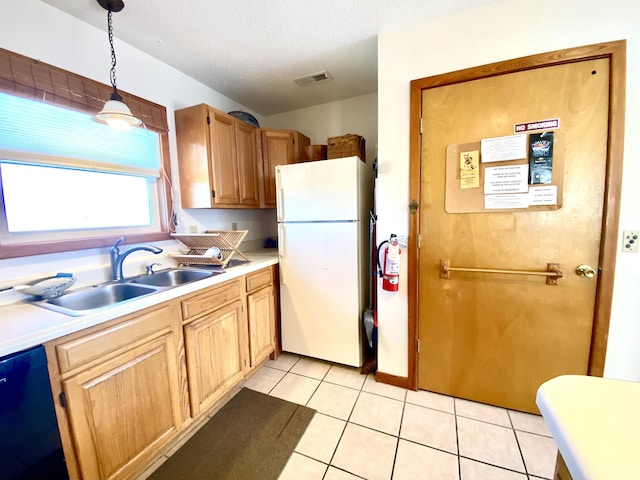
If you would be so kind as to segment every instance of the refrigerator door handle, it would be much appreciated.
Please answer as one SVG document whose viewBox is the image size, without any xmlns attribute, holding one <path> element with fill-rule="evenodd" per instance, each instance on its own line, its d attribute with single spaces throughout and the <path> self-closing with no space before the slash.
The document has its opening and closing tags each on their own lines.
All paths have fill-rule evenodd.
<svg viewBox="0 0 640 480">
<path fill-rule="evenodd" d="M 277 217 L 277 221 L 283 221 L 284 217 L 284 203 L 283 192 L 280 188 L 276 192 L 276 203 Z"/>
<path fill-rule="evenodd" d="M 285 285 L 285 240 L 284 225 L 278 223 L 278 249 L 279 261 L 280 283 L 281 285 Z"/>
<path fill-rule="evenodd" d="M 279 222 L 284 220 L 284 201 L 282 185 L 281 180 L 281 172 L 279 168 L 276 168 L 276 201 L 277 221 Z"/>
</svg>

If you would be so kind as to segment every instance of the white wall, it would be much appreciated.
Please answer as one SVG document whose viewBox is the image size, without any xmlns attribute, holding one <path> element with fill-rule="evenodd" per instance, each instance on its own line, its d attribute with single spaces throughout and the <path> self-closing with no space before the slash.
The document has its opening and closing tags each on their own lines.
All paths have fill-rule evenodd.
<svg viewBox="0 0 640 480">
<path fill-rule="evenodd" d="M 327 144 L 327 138 L 351 133 L 361 135 L 365 140 L 367 163 L 371 164 L 376 157 L 376 147 L 378 139 L 378 123 L 377 94 L 375 93 L 319 105 L 271 116 L 265 117 L 263 126 L 272 128 L 295 129 L 309 137 L 312 145 L 319 144 Z"/>
<path fill-rule="evenodd" d="M 640 135 L 640 111 L 640 2 L 635 0 L 500 0 L 488 5 L 417 25 L 404 30 L 384 34 L 379 37 L 379 141 L 379 181 L 378 200 L 379 234 L 382 239 L 391 232 L 405 235 L 408 229 L 409 119 L 410 110 L 409 97 L 411 80 L 504 60 L 560 49 L 623 39 L 627 39 L 626 129 L 624 169 L 619 229 L 640 229 L 640 218 L 635 210 L 640 203 Z M 640 254 L 618 253 L 610 331 L 604 376 L 639 381 L 640 375 Z M 398 294 L 379 291 L 379 352 L 378 367 L 381 372 L 401 376 L 407 376 L 407 275 L 403 275 Z"/>
<path fill-rule="evenodd" d="M 111 61 L 107 33 L 80 21 L 38 0 L 0 0 L 0 47 L 108 84 Z M 116 39 L 114 43 L 118 61 L 117 72 L 118 88 L 167 107 L 171 163 L 176 206 L 179 207 L 177 156 L 175 133 L 174 110 L 200 103 L 206 103 L 223 111 L 250 110 L 200 83 L 175 69 Z M 187 232 L 187 225 L 195 225 L 200 229 L 231 229 L 231 222 L 238 222 L 238 229 L 249 229 L 246 241 L 261 239 L 275 234 L 275 215 L 272 210 L 182 210 L 178 208 L 178 232 Z M 0 261 L 0 284 L 17 276 L 27 277 L 53 273 L 61 269 L 74 272 L 81 268 L 88 269 L 93 265 L 100 267 L 108 265 L 107 249 L 96 249 L 72 254 L 34 256 Z M 164 247 L 171 250 L 173 242 L 166 242 Z M 76 257 L 82 258 L 81 264 L 74 263 Z M 251 111 L 262 123 L 262 116 Z M 117 31 L 117 14 L 113 20 Z"/>
</svg>

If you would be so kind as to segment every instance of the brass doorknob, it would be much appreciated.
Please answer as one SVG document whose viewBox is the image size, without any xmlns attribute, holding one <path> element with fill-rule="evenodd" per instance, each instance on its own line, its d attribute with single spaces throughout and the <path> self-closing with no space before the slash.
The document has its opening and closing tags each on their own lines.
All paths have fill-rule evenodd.
<svg viewBox="0 0 640 480">
<path fill-rule="evenodd" d="M 580 264 L 582 265 L 577 266 L 575 270 L 576 274 L 580 276 L 584 276 L 585 277 L 590 278 L 594 277 L 596 272 L 595 271 L 591 266 L 584 264 Z"/>
</svg>

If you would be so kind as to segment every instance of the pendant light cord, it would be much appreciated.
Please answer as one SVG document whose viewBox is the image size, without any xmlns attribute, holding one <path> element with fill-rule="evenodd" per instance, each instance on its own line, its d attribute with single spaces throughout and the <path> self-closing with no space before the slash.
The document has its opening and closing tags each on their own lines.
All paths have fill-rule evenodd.
<svg viewBox="0 0 640 480">
<path fill-rule="evenodd" d="M 110 47 L 111 55 L 111 59 L 110 80 L 113 87 L 114 92 L 117 96 L 116 77 L 116 56 L 114 47 L 113 36 L 112 13 L 111 8 L 108 11 L 108 36 Z"/>
</svg>

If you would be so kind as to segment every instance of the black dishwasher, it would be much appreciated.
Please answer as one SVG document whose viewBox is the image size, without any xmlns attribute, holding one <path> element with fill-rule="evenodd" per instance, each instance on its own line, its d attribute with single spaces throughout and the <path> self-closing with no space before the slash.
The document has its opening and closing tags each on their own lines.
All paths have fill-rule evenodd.
<svg viewBox="0 0 640 480">
<path fill-rule="evenodd" d="M 11 354 L 0 358 L 0 480 L 34 480 L 38 479 L 69 480 L 65 463 L 57 424 L 49 379 L 45 351 L 41 345 L 27 350 Z"/>
</svg>

